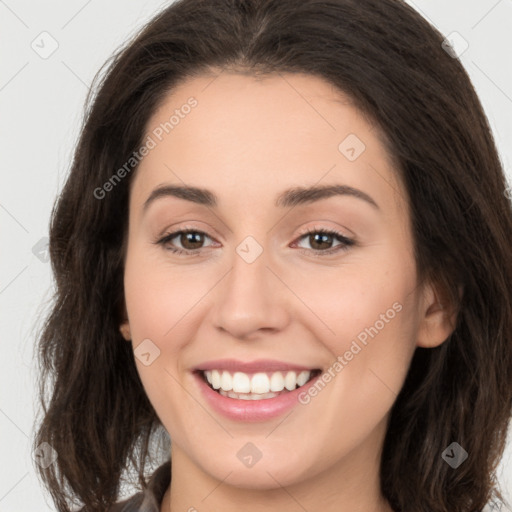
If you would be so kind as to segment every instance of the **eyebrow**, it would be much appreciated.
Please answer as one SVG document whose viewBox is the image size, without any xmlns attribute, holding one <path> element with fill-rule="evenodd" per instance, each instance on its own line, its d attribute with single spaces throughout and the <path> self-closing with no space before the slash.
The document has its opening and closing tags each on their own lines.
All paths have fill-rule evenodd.
<svg viewBox="0 0 512 512">
<path fill-rule="evenodd" d="M 371 196 L 360 190 L 346 185 L 327 185 L 323 186 L 297 187 L 286 190 L 278 195 L 274 203 L 276 207 L 285 208 L 314 202 L 335 196 L 349 196 L 357 198 L 366 202 L 376 209 L 380 209 L 378 205 Z M 201 205 L 216 208 L 219 203 L 217 196 L 210 190 L 193 186 L 181 185 L 161 185 L 154 189 L 144 203 L 143 210 L 145 213 L 151 203 L 160 198 L 167 197 L 174 197 L 186 200 Z"/>
</svg>

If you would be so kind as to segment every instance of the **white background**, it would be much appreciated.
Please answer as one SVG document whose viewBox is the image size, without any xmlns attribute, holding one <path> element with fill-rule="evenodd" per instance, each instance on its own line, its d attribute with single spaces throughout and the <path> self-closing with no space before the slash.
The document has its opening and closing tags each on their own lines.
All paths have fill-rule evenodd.
<svg viewBox="0 0 512 512">
<path fill-rule="evenodd" d="M 0 403 L 0 512 L 42 511 L 54 509 L 45 498 L 35 474 L 30 451 L 37 403 L 34 352 L 35 330 L 51 296 L 51 266 L 33 254 L 32 249 L 39 240 L 46 236 L 51 208 L 68 170 L 74 144 L 78 135 L 84 99 L 94 75 L 115 50 L 168 2 L 157 0 L 110 0 L 54 0 L 42 2 L 23 0 L 0 0 L 0 36 L 2 49 L 0 67 L 0 128 L 2 185 L 0 189 L 1 262 L 0 271 L 1 354 L 0 361 L 1 388 Z M 415 0 L 409 2 L 447 36 L 456 30 L 470 45 L 461 57 L 488 115 L 508 177 L 512 182 L 512 66 L 510 56 L 512 45 L 512 0 Z M 46 30 L 58 43 L 58 48 L 48 59 L 42 59 L 30 46 Z M 512 495 L 512 447 L 510 441 L 498 471 L 503 489 Z"/>
</svg>

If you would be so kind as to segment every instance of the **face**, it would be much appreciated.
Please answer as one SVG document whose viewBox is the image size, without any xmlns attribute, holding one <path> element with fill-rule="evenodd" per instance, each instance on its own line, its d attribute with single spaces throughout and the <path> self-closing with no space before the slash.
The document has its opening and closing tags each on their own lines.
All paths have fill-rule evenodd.
<svg viewBox="0 0 512 512">
<path fill-rule="evenodd" d="M 261 489 L 290 485 L 332 472 L 352 478 L 376 464 L 389 413 L 403 382 L 416 345 L 432 346 L 445 340 L 449 333 L 436 322 L 435 296 L 431 288 L 419 284 L 414 258 L 410 215 L 405 190 L 376 130 L 341 93 L 319 78 L 297 73 L 261 79 L 222 72 L 215 80 L 210 75 L 189 79 L 169 94 L 148 123 L 145 141 L 147 149 L 131 183 L 128 239 L 124 279 L 127 321 L 121 329 L 135 350 L 137 368 L 147 394 L 172 441 L 172 458 L 198 473 L 239 486 Z"/>
</svg>

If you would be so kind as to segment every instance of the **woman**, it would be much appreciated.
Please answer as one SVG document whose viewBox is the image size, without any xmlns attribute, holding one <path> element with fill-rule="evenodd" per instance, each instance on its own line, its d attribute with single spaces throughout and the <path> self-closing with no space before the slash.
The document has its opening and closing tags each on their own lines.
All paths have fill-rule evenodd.
<svg viewBox="0 0 512 512">
<path fill-rule="evenodd" d="M 49 396 L 41 389 L 45 413 L 34 444 L 49 443 L 59 456 L 40 473 L 59 511 L 67 511 L 74 500 L 84 510 L 329 510 L 478 512 L 496 495 L 495 469 L 504 448 L 512 398 L 512 215 L 504 174 L 484 112 L 467 75 L 438 32 L 402 1 L 180 0 L 161 12 L 112 62 L 91 102 L 68 180 L 52 214 L 50 252 L 57 285 L 55 304 L 39 343 L 44 383 L 55 377 Z M 158 432 L 168 433 L 171 441 L 166 460 L 147 481 L 145 464 L 163 452 L 153 445 Z M 125 469 L 136 469 L 142 492 L 121 500 L 120 488 Z"/>
</svg>

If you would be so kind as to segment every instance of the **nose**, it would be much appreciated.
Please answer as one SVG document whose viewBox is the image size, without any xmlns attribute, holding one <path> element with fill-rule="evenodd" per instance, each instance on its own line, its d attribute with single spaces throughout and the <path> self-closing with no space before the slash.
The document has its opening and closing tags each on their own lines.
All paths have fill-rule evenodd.
<svg viewBox="0 0 512 512">
<path fill-rule="evenodd" d="M 290 311 L 292 294 L 283 282 L 279 269 L 270 268 L 271 263 L 264 249 L 261 254 L 252 262 L 236 253 L 234 254 L 232 267 L 220 284 L 215 300 L 214 322 L 217 329 L 228 333 L 240 340 L 256 339 L 264 332 L 278 332 L 286 327 L 290 320 Z"/>
</svg>

